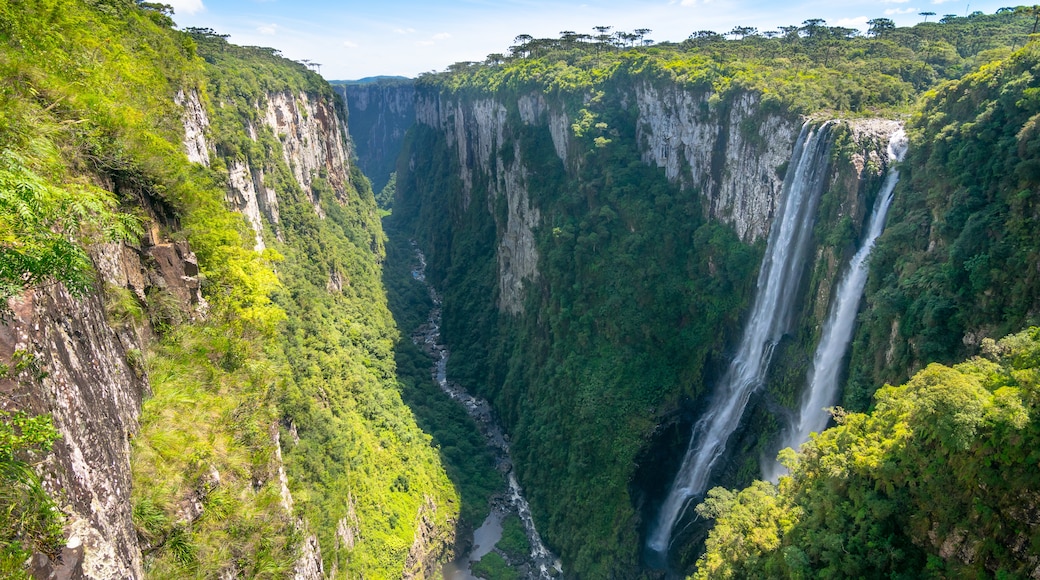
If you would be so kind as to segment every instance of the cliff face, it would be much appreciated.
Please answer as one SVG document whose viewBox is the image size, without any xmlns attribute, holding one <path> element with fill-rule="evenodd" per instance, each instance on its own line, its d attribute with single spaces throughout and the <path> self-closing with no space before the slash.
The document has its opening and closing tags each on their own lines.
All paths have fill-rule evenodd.
<svg viewBox="0 0 1040 580">
<path fill-rule="evenodd" d="M 349 152 L 345 122 L 337 115 L 333 103 L 325 99 L 316 99 L 306 93 L 287 92 L 267 92 L 264 104 L 258 107 L 256 117 L 280 140 L 283 159 L 301 190 L 310 194 L 313 180 L 318 174 L 323 175 L 335 192 L 344 192 L 350 185 Z M 255 160 L 236 158 L 228 160 L 229 200 L 235 209 L 246 217 L 256 236 L 255 250 L 262 252 L 266 247 L 263 237 L 263 217 L 269 223 L 277 239 L 281 240 L 279 204 L 275 188 L 267 179 L 273 168 Z M 196 136 L 204 133 L 208 124 L 205 115 L 196 113 L 195 101 L 186 101 L 184 117 L 185 132 L 185 147 L 191 160 L 209 165 L 209 157 L 195 151 L 205 151 L 205 141 Z M 250 123 L 245 129 L 248 136 L 255 143 L 258 138 L 257 128 Z M 318 200 L 312 196 L 313 207 L 321 215 L 323 210 Z"/>
<path fill-rule="evenodd" d="M 396 163 L 406 132 L 415 123 L 415 90 L 412 80 L 388 79 L 363 84 L 351 83 L 333 85 L 346 102 L 352 139 L 356 149 L 357 163 L 371 182 L 374 192 L 381 191 L 396 168 Z"/>
<path fill-rule="evenodd" d="M 788 115 L 764 113 L 758 105 L 759 97 L 752 93 L 742 93 L 722 107 L 709 104 L 711 93 L 702 91 L 695 92 L 671 86 L 660 88 L 645 81 L 635 87 L 635 101 L 639 111 L 637 138 L 641 144 L 643 161 L 664 169 L 668 178 L 698 191 L 711 218 L 731 225 L 744 242 L 753 242 L 767 235 L 783 182 L 783 172 L 799 129 L 799 123 Z"/>
<path fill-rule="evenodd" d="M 112 322 L 112 312 L 102 291 L 75 298 L 60 285 L 28 292 L 10 302 L 13 318 L 0 328 L 0 355 L 6 360 L 28 356 L 33 362 L 13 380 L 4 380 L 0 386 L 7 400 L 17 401 L 20 408 L 36 414 L 50 413 L 61 438 L 43 467 L 45 485 L 66 515 L 67 545 L 57 562 L 37 553 L 31 567 L 39 576 L 101 579 L 144 577 L 141 550 L 131 516 L 130 442 L 138 430 L 142 399 L 150 392 L 142 361 L 150 330 Z M 161 240 L 138 247 L 108 243 L 94 249 L 94 258 L 102 283 L 133 293 L 143 301 L 147 294 L 158 293 L 168 297 L 186 318 L 201 317 L 207 308 L 199 293 L 197 260 L 185 242 L 172 243 Z"/>
<path fill-rule="evenodd" d="M 743 93 L 721 105 L 709 105 L 709 92 L 684 90 L 673 86 L 661 88 L 646 81 L 627 88 L 623 99 L 636 103 L 635 136 L 643 163 L 662 168 L 667 178 L 697 196 L 707 218 L 731 225 L 742 241 L 752 243 L 766 236 L 779 200 L 785 169 L 800 124 L 793 116 L 761 111 L 756 94 Z M 415 103 L 415 121 L 438 132 L 456 156 L 462 186 L 461 211 L 467 211 L 475 183 L 486 183 L 492 195 L 487 210 L 496 217 L 498 236 L 497 252 L 499 309 L 514 315 L 523 311 L 523 284 L 537 281 L 539 257 L 532 230 L 540 224 L 542 210 L 531 204 L 528 189 L 530 171 L 525 149 L 517 145 L 518 134 L 529 129 L 547 133 L 557 157 L 572 176 L 580 171 L 580 146 L 575 144 L 571 119 L 560 103 L 550 104 L 542 93 L 522 94 L 511 105 L 519 115 L 520 124 L 510 121 L 506 104 L 492 98 L 470 100 L 420 92 Z M 506 211 L 496 214 L 495 199 L 504 198 Z"/>
<path fill-rule="evenodd" d="M 487 188 L 486 209 L 495 219 L 500 236 L 496 247 L 499 297 L 498 304 L 500 310 L 513 314 L 522 313 L 525 283 L 537 281 L 538 256 L 532 229 L 540 224 L 540 210 L 531 204 L 527 187 L 529 174 L 520 145 L 511 138 L 507 142 L 507 130 L 513 132 L 507 123 L 507 109 L 491 98 L 465 103 L 424 95 L 416 102 L 416 118 L 419 123 L 440 132 L 450 148 L 455 151 L 463 188 L 461 195 L 462 212 L 468 210 L 473 194 L 474 183 L 483 184 Z M 530 106 L 524 124 L 533 125 L 542 121 Z M 505 205 L 505 216 L 495 210 L 500 199 Z M 505 155 L 501 152 L 503 148 L 509 148 Z"/>
</svg>

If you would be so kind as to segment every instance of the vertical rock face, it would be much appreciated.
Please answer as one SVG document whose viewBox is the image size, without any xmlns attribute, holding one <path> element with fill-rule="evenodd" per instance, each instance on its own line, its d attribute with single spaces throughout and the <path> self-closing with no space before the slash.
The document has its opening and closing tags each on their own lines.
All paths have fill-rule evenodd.
<svg viewBox="0 0 1040 580">
<path fill-rule="evenodd" d="M 304 92 L 296 94 L 287 91 L 268 93 L 266 103 L 259 108 L 260 118 L 281 142 L 284 159 L 302 190 L 309 193 L 315 176 L 323 175 L 340 196 L 349 183 L 349 152 L 346 128 L 329 99 L 316 99 Z M 279 206 L 276 191 L 265 183 L 265 167 L 253 167 L 248 159 L 235 159 L 228 162 L 228 200 L 235 209 L 244 215 L 255 233 L 255 251 L 262 252 L 266 247 L 263 237 L 263 216 L 270 223 L 277 239 L 281 239 Z M 176 102 L 184 108 L 185 148 L 191 161 L 209 165 L 210 159 L 204 136 L 209 124 L 197 91 L 179 92 Z M 250 124 L 244 129 L 251 139 L 258 140 L 257 128 Z M 322 215 L 322 210 L 315 199 L 315 211 Z"/>
<path fill-rule="evenodd" d="M 102 294 L 98 291 L 82 297 L 71 296 L 60 284 L 27 292 L 9 302 L 14 318 L 0 328 L 0 357 L 10 361 L 16 352 L 32 357 L 33 364 L 13 380 L 0 381 L 4 401 L 14 401 L 17 407 L 34 414 L 50 413 L 61 436 L 42 469 L 44 484 L 67 516 L 68 545 L 58 563 L 38 554 L 32 565 L 37 576 L 102 579 L 143 577 L 141 552 L 131 519 L 130 496 L 130 440 L 137 430 L 142 399 L 148 388 L 141 361 L 142 336 L 131 327 L 109 323 Z M 105 283 L 130 290 L 143 301 L 147 292 L 160 291 L 169 294 L 189 317 L 198 316 L 205 303 L 198 294 L 197 261 L 185 242 L 157 244 L 141 249 L 119 244 L 103 244 L 94 250 L 94 260 Z"/>
<path fill-rule="evenodd" d="M 193 88 L 186 92 L 180 89 L 175 98 L 175 103 L 185 108 L 182 120 L 185 131 L 184 143 L 186 152 L 190 161 L 208 166 L 210 162 L 209 148 L 205 138 L 205 133 L 210 123 L 204 107 L 201 102 L 197 89 Z"/>
<path fill-rule="evenodd" d="M 663 168 L 668 178 L 700 193 L 707 216 L 732 225 L 740 238 L 749 243 L 765 237 L 778 205 L 785 169 L 801 122 L 793 116 L 763 113 L 756 94 L 744 93 L 721 105 L 709 103 L 709 93 L 673 87 L 661 89 L 647 82 L 635 85 L 631 97 L 637 107 L 636 132 L 644 163 Z M 524 282 L 538 279 L 538 256 L 532 231 L 541 223 L 539 209 L 530 205 L 522 148 L 509 146 L 514 131 L 507 122 L 507 105 L 491 98 L 459 100 L 421 91 L 416 98 L 415 121 L 442 133 L 448 145 L 456 152 L 462 185 L 462 208 L 468 208 L 475 183 L 487 182 L 494 198 L 505 194 L 508 209 L 504 223 L 499 223 L 498 266 L 501 310 L 515 314 L 522 311 Z M 546 127 L 558 157 L 572 171 L 577 160 L 569 151 L 573 147 L 570 120 L 563 108 L 550 102 L 540 92 L 519 96 L 516 105 L 522 124 Z M 513 152 L 508 161 L 502 158 L 503 145 Z"/>
<path fill-rule="evenodd" d="M 145 383 L 127 363 L 127 351 L 139 347 L 133 334 L 117 332 L 107 325 L 101 298 L 97 294 L 75 300 L 60 286 L 46 290 L 29 292 L 11 302 L 15 319 L 0 329 L 0 352 L 8 361 L 17 349 L 32 354 L 44 378 L 23 372 L 16 384 L 6 380 L 2 388 L 11 391 L 10 398 L 35 413 L 51 413 L 55 427 L 62 434 L 44 468 L 44 483 L 68 517 L 69 547 L 73 556 L 60 564 L 43 561 L 34 562 L 35 568 L 45 574 L 56 569 L 75 577 L 104 579 L 143 577 L 141 554 L 130 514 L 130 438 L 136 430 Z"/>
<path fill-rule="evenodd" d="M 389 79 L 371 83 L 335 85 L 336 90 L 344 97 L 347 105 L 351 135 L 356 149 L 357 163 L 372 183 L 373 190 L 378 192 L 385 186 L 396 165 L 396 160 L 401 149 L 405 134 L 415 121 L 415 88 L 411 80 Z"/>
<path fill-rule="evenodd" d="M 236 159 L 228 165 L 229 179 L 229 200 L 238 212 L 244 215 L 254 231 L 256 240 L 254 248 L 257 252 L 263 252 L 266 246 L 263 239 L 263 228 L 257 191 L 257 184 L 254 180 L 253 172 L 247 164 Z M 262 189 L 262 176 L 258 181 Z"/>
<path fill-rule="evenodd" d="M 777 207 L 786 165 L 798 131 L 798 121 L 788 116 L 762 114 L 756 94 L 748 93 L 739 94 L 727 107 L 714 107 L 709 101 L 709 93 L 702 91 L 695 92 L 672 86 L 663 89 L 646 82 L 635 87 L 635 100 L 639 113 L 637 132 L 645 162 L 665 169 L 668 178 L 700 191 L 709 216 L 732 225 L 743 241 L 751 242 L 765 236 Z"/>
<path fill-rule="evenodd" d="M 304 92 L 296 94 L 287 91 L 268 94 L 264 119 L 266 125 L 272 130 L 282 143 L 285 160 L 303 191 L 309 192 L 315 176 L 324 171 L 330 184 L 337 193 L 343 192 L 349 182 L 349 154 L 346 137 L 347 133 L 343 120 L 339 118 L 332 103 L 325 99 L 316 99 Z"/>
<path fill-rule="evenodd" d="M 450 146 L 455 149 L 463 187 L 462 206 L 468 208 L 476 184 L 486 184 L 488 189 L 488 211 L 494 216 L 500 233 L 497 251 L 499 294 L 499 310 L 517 315 L 523 311 L 524 284 L 538 280 L 538 254 L 533 231 L 541 222 L 540 210 L 531 204 L 527 187 L 529 174 L 524 161 L 522 148 L 511 137 L 506 106 L 492 99 L 482 99 L 471 102 L 445 101 L 435 94 L 417 98 L 416 111 L 417 122 L 442 132 Z M 523 116 L 532 123 L 540 122 L 543 100 L 539 101 L 540 96 L 525 101 Z M 495 211 L 496 200 L 505 197 L 506 214 L 504 220 Z M 512 159 L 504 159 L 500 152 L 504 146 L 510 148 Z"/>
</svg>

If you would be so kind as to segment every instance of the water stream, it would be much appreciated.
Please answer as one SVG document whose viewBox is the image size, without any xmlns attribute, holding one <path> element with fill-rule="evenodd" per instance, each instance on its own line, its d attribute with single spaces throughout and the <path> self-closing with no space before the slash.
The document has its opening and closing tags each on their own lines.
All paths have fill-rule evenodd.
<svg viewBox="0 0 1040 580">
<path fill-rule="evenodd" d="M 531 547 L 528 565 L 528 579 L 547 580 L 562 576 L 562 567 L 559 560 L 543 543 L 534 523 L 528 503 L 523 495 L 523 491 L 513 472 L 508 440 L 495 419 L 490 404 L 485 400 L 469 394 L 464 388 L 448 379 L 446 369 L 450 351 L 441 342 L 440 332 L 441 316 L 441 297 L 427 281 L 425 274 L 426 258 L 413 241 L 417 264 L 412 271 L 413 277 L 425 285 L 434 304 L 425 323 L 412 336 L 412 341 L 433 358 L 435 363 L 432 369 L 433 377 L 443 392 L 459 403 L 476 423 L 495 457 L 496 465 L 500 472 L 507 472 L 508 489 L 503 496 L 492 500 L 492 512 L 474 535 L 473 549 L 468 555 L 444 567 L 445 580 L 474 580 L 468 565 L 478 560 L 491 550 L 502 534 L 502 520 L 511 513 L 515 513 L 521 521 Z"/>
<path fill-rule="evenodd" d="M 762 384 L 773 350 L 791 324 L 793 306 L 801 280 L 819 198 L 825 180 L 830 150 L 829 123 L 815 128 L 806 122 L 796 142 L 781 194 L 781 207 L 773 223 L 759 275 L 754 303 L 736 354 L 716 389 L 711 405 L 695 426 L 681 465 L 647 541 L 647 547 L 661 562 L 666 561 L 674 527 L 695 499 L 705 493 L 713 467 L 724 452 L 728 440 L 737 427 L 751 395 Z"/>
<path fill-rule="evenodd" d="M 861 246 L 850 262 L 844 277 L 840 282 L 814 356 L 808 379 L 809 388 L 805 391 L 797 418 L 785 431 L 780 448 L 790 447 L 795 448 L 809 439 L 810 433 L 822 431 L 830 419 L 830 414 L 825 410 L 836 403 L 839 391 L 839 382 L 847 349 L 850 344 L 860 303 L 867 280 L 870 254 L 878 237 L 882 233 L 887 215 L 899 177 L 899 171 L 893 166 L 889 170 L 868 220 L 866 234 Z M 891 135 L 887 150 L 890 163 L 901 161 L 907 150 L 908 145 L 905 133 L 900 128 Z M 777 461 L 772 460 L 763 463 L 763 477 L 774 482 L 786 470 Z"/>
</svg>

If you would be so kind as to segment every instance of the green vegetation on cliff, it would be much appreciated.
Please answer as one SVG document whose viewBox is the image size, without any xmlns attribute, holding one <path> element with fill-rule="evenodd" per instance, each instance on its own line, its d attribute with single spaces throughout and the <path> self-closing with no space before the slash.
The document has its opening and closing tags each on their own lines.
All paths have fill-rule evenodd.
<svg viewBox="0 0 1040 580">
<path fill-rule="evenodd" d="M 982 337 L 997 337 L 1040 322 L 1040 273 L 1035 266 L 1040 258 L 1040 218 L 1036 215 L 1040 189 L 1038 115 L 1040 111 L 1040 47 L 1033 42 L 1010 57 L 930 92 L 908 125 L 911 141 L 905 179 L 899 186 L 886 231 L 880 240 L 871 265 L 871 281 L 867 291 L 868 313 L 855 343 L 846 405 L 856 409 L 864 409 L 873 385 L 901 381 L 931 361 L 949 363 L 976 353 Z"/>
<path fill-rule="evenodd" d="M 148 575 L 156 577 L 283 577 L 292 573 L 308 534 L 319 538 L 327 574 L 391 578 L 419 572 L 450 548 L 459 501 L 434 449 L 400 399 L 393 355 L 398 334 L 381 285 L 382 233 L 368 182 L 355 169 L 337 191 L 324 173 L 314 175 L 311 191 L 302 191 L 284 157 L 279 137 L 260 122 L 268 94 L 278 92 L 333 103 L 333 91 L 320 77 L 266 49 L 233 47 L 208 31 L 176 32 L 163 6 L 127 0 L 0 2 L 0 237 L 2 297 L 57 280 L 85 293 L 101 288 L 86 257 L 93 243 L 124 240 L 135 249 L 168 240 L 187 241 L 198 257 L 203 293 L 210 306 L 203 319 L 160 288 L 143 300 L 127 288 L 107 288 L 109 323 L 145 338 L 147 353 L 131 351 L 130 367 L 148 378 L 152 392 L 143 405 L 140 430 L 132 436 L 133 518 Z M 277 193 L 281 215 L 277 239 L 268 224 L 266 253 L 253 251 L 254 234 L 242 216 L 227 209 L 228 166 L 241 161 L 266 171 L 265 184 Z M 174 99 L 196 90 L 213 123 L 206 136 L 214 146 L 211 167 L 190 163 L 184 153 L 184 111 Z M 281 443 L 295 507 L 289 508 L 282 490 L 277 438 Z M 141 222 L 150 228 L 147 240 L 139 240 Z"/>
<path fill-rule="evenodd" d="M 765 103 L 808 115 L 824 111 L 863 113 L 905 109 L 915 101 L 920 92 L 945 79 L 957 78 L 1027 42 L 1034 18 L 1008 9 L 993 15 L 978 13 L 905 28 L 874 26 L 866 37 L 847 27 L 827 26 L 825 21 L 814 19 L 773 31 L 736 35 L 737 41 L 707 30 L 693 33 L 687 41 L 635 47 L 619 40 L 619 33 L 595 38 L 563 32 L 558 39 L 535 39 L 525 35 L 518 36 L 508 55 L 490 55 L 484 63 L 458 62 L 443 73 L 422 75 L 417 86 L 433 84 L 440 90 L 482 93 L 487 91 L 543 89 L 547 94 L 582 94 L 599 89 L 602 81 L 622 75 L 664 81 L 688 88 L 712 90 L 720 100 L 730 91 L 754 91 L 762 94 Z"/>
<path fill-rule="evenodd" d="M 740 493 L 714 488 L 697 512 L 717 520 L 698 565 L 697 578 L 810 578 L 883 577 L 892 578 L 1027 577 L 1037 568 L 1040 535 L 1035 524 L 1040 478 L 1040 426 L 1035 419 L 1040 406 L 1040 330 L 1035 328 L 997 341 L 984 340 L 983 355 L 952 367 L 932 363 L 901 387 L 886 386 L 877 392 L 871 414 L 837 412 L 838 425 L 813 438 L 798 455 L 785 458 L 792 474 L 781 478 L 778 488 L 760 481 Z"/>
</svg>

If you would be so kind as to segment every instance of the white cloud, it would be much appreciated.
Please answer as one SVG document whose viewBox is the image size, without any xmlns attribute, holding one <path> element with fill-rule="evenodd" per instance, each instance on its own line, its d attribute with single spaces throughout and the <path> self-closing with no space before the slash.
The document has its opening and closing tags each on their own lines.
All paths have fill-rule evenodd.
<svg viewBox="0 0 1040 580">
<path fill-rule="evenodd" d="M 397 28 L 393 30 L 395 33 L 404 35 L 411 34 L 415 33 L 417 31 L 413 28 Z"/>
<path fill-rule="evenodd" d="M 349 40 L 345 40 L 342 44 L 344 47 L 351 48 L 357 48 L 359 45 L 355 42 Z"/>
<path fill-rule="evenodd" d="M 435 42 L 431 40 L 425 40 L 421 41 L 417 41 L 414 43 L 418 46 L 431 46 L 435 44 Z"/>
<path fill-rule="evenodd" d="M 893 3 L 905 3 L 910 1 L 908 0 L 882 0 L 881 4 L 882 3 L 884 4 Z"/>
<path fill-rule="evenodd" d="M 836 26 L 856 29 L 865 30 L 869 28 L 867 22 L 869 17 L 863 16 L 857 16 L 859 17 L 845 18 L 838 20 Z"/>
<path fill-rule="evenodd" d="M 202 0 L 167 0 L 165 3 L 173 7 L 175 14 L 187 14 L 192 15 L 206 10 Z"/>
<path fill-rule="evenodd" d="M 439 34 L 435 34 L 432 38 L 434 40 L 445 40 L 450 38 L 453 36 L 449 33 L 437 33 Z"/>
<path fill-rule="evenodd" d="M 916 13 L 917 9 L 913 7 L 907 7 L 909 8 L 897 9 L 886 9 L 883 13 L 887 16 L 909 14 Z"/>
<path fill-rule="evenodd" d="M 255 29 L 262 34 L 267 35 L 273 35 L 277 34 L 278 25 L 273 23 L 271 24 L 262 24 Z"/>
<path fill-rule="evenodd" d="M 932 0 L 932 3 L 935 4 L 941 4 L 952 1 L 953 0 Z"/>
</svg>

